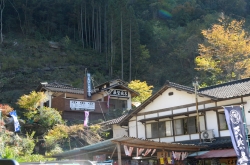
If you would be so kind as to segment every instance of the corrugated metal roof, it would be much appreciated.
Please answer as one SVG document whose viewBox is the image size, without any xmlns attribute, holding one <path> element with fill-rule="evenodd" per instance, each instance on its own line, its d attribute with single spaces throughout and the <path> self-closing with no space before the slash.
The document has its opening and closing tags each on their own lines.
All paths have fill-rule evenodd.
<svg viewBox="0 0 250 165">
<path fill-rule="evenodd" d="M 221 150 L 211 150 L 206 153 L 203 154 L 195 157 L 197 159 L 212 158 L 217 158 L 222 157 L 220 158 L 231 157 L 236 157 L 236 153 L 234 149 L 225 149 Z"/>
<path fill-rule="evenodd" d="M 116 143 L 120 143 L 122 145 L 127 145 L 131 147 L 136 147 L 152 149 L 157 149 L 161 151 L 163 150 L 168 151 L 199 151 L 201 147 L 202 148 L 207 147 L 205 146 L 199 146 L 191 144 L 171 143 L 162 142 L 158 142 L 150 140 L 143 139 L 131 137 L 123 136 L 124 137 L 115 138 L 107 140 L 94 144 L 86 146 L 76 149 L 53 155 L 52 157 L 59 158 L 68 158 L 73 157 L 77 155 L 82 155 L 93 152 L 107 151 L 108 148 L 112 148 L 114 150 L 116 146 Z"/>
<path fill-rule="evenodd" d="M 203 148 L 207 147 L 205 145 L 201 146 L 196 145 L 192 144 L 171 143 L 163 142 L 159 142 L 151 140 L 145 139 L 136 138 L 132 137 L 127 137 L 126 136 L 119 138 L 111 140 L 114 142 L 118 142 L 123 145 L 126 145 L 135 147 L 157 149 L 172 151 L 197 151 L 201 149 L 199 148 Z"/>
</svg>

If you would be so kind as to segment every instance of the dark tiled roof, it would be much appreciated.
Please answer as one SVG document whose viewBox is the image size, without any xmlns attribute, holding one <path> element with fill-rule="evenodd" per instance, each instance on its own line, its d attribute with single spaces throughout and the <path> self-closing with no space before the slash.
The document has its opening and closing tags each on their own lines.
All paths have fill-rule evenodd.
<svg viewBox="0 0 250 165">
<path fill-rule="evenodd" d="M 192 87 L 182 85 L 168 81 L 166 81 L 165 85 L 166 85 L 170 87 L 177 88 L 175 89 L 183 90 L 189 92 L 194 93 L 194 88 Z"/>
<path fill-rule="evenodd" d="M 70 93 L 77 94 L 84 94 L 84 89 L 80 88 L 75 88 L 68 84 L 57 83 L 57 82 L 50 83 L 44 82 L 46 83 L 42 83 L 37 87 L 36 91 L 40 91 L 41 89 L 45 89 L 54 92 Z M 103 90 L 117 87 L 121 87 L 119 88 L 127 90 L 131 92 L 132 97 L 140 95 L 139 94 L 139 93 L 135 91 L 130 88 L 127 87 L 123 81 L 119 80 L 118 79 L 118 84 L 115 84 Z M 93 89 L 92 92 L 93 94 L 96 93 Z M 94 90 L 96 88 L 95 86 Z"/>
<path fill-rule="evenodd" d="M 123 118 L 127 116 L 127 114 L 125 115 L 123 115 L 117 118 L 113 119 L 100 123 L 102 125 L 109 125 L 118 124 Z"/>
<path fill-rule="evenodd" d="M 78 94 L 84 94 L 84 93 L 83 89 L 77 88 L 73 88 L 71 85 L 58 83 L 56 82 L 54 82 L 49 84 L 47 83 L 41 83 L 41 84 L 40 88 L 43 89 L 41 88 L 54 92 L 61 92 L 65 93 L 65 92 L 69 93 Z"/>
<path fill-rule="evenodd" d="M 187 144 L 204 145 L 208 147 L 200 149 L 203 150 L 213 150 L 220 149 L 233 148 L 232 141 L 231 142 L 231 137 L 215 137 L 211 142 L 209 141 L 204 142 L 202 138 L 201 141 L 203 143 L 200 143 L 200 140 L 195 140 L 181 141 L 181 143 L 186 144 Z"/>
<path fill-rule="evenodd" d="M 199 92 L 205 95 L 208 95 L 213 97 L 225 99 L 226 98 L 230 98 L 237 97 L 241 96 L 248 95 L 250 94 L 250 78 L 248 78 L 246 79 L 238 80 L 213 86 L 208 87 L 199 89 Z"/>
</svg>

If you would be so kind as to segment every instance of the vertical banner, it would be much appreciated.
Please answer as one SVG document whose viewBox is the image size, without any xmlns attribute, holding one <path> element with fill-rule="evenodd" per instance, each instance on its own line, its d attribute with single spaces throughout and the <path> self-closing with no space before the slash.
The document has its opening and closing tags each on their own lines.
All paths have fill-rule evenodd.
<svg viewBox="0 0 250 165">
<path fill-rule="evenodd" d="M 90 73 L 87 73 L 87 97 L 90 98 L 91 98 L 91 89 L 92 91 L 91 86 L 91 77 Z"/>
<path fill-rule="evenodd" d="M 225 112 L 225 115 L 227 123 L 231 138 L 232 143 L 238 159 L 237 160 L 237 165 L 248 165 L 249 161 L 249 152 L 246 135 L 245 127 L 243 123 L 244 121 L 242 111 L 242 107 L 240 106 L 225 106 L 227 107 L 223 107 Z"/>
<path fill-rule="evenodd" d="M 88 126 L 89 115 L 89 111 L 85 111 L 85 115 L 84 126 Z"/>
<path fill-rule="evenodd" d="M 18 120 L 17 117 L 16 111 L 15 110 L 9 113 L 11 117 L 12 115 L 14 122 L 14 124 L 15 132 L 19 132 L 20 130 L 20 125 Z"/>
</svg>

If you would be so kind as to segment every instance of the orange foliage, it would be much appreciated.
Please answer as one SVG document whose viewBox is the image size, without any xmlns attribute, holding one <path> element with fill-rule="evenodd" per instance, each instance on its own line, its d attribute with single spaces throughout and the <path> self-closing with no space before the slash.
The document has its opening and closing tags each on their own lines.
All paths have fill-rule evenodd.
<svg viewBox="0 0 250 165">
<path fill-rule="evenodd" d="M 2 115 L 3 117 L 9 114 L 9 112 L 13 111 L 13 108 L 6 104 L 0 104 L 0 110 L 2 111 Z"/>
</svg>

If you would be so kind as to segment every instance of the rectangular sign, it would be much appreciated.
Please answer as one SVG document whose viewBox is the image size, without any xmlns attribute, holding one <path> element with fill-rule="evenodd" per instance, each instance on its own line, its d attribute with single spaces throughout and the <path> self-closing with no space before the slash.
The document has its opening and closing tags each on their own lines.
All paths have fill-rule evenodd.
<svg viewBox="0 0 250 165">
<path fill-rule="evenodd" d="M 115 96 L 128 97 L 128 91 L 119 89 L 109 89 L 108 92 L 110 96 Z"/>
<path fill-rule="evenodd" d="M 70 109 L 73 110 L 95 110 L 95 102 L 91 102 L 81 101 L 70 100 Z"/>
</svg>

